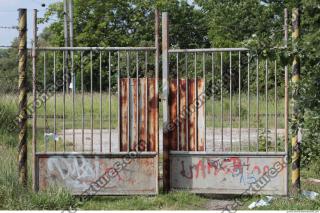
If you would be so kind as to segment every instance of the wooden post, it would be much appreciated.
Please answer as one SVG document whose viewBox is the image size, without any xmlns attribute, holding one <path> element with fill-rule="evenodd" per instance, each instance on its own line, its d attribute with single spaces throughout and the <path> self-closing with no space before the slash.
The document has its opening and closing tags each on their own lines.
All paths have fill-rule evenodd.
<svg viewBox="0 0 320 213">
<path fill-rule="evenodd" d="M 166 126 L 169 125 L 170 119 L 169 121 L 168 100 L 169 93 L 168 88 L 168 70 L 169 72 L 168 51 L 169 42 L 168 33 L 168 14 L 169 13 L 166 12 L 162 13 L 162 72 L 163 106 L 163 188 L 166 193 L 170 190 L 170 163 L 169 154 L 170 146 L 169 137 L 169 133 L 167 130 Z"/>
<path fill-rule="evenodd" d="M 300 170 L 301 148 L 301 143 L 299 135 L 300 131 L 299 121 L 300 117 L 300 107 L 298 103 L 299 96 L 300 94 L 299 90 L 300 72 L 300 58 L 298 54 L 299 53 L 295 53 L 293 60 L 292 69 L 292 94 L 293 109 L 292 118 L 292 128 L 293 130 L 291 142 L 292 142 L 292 193 L 300 193 Z M 300 39 L 300 8 L 292 8 L 292 40 L 294 49 L 296 49 L 298 40 Z"/>
<path fill-rule="evenodd" d="M 27 74 L 26 70 L 27 60 L 27 9 L 19 9 L 19 52 L 18 50 L 19 64 L 19 112 L 18 120 L 19 128 L 19 136 L 18 157 L 18 168 L 19 184 L 26 186 L 27 184 Z"/>
</svg>

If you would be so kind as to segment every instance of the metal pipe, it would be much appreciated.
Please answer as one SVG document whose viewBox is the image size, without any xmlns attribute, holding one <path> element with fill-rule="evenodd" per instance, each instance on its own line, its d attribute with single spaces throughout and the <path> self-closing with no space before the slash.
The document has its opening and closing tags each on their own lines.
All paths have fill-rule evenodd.
<svg viewBox="0 0 320 213">
<path fill-rule="evenodd" d="M 196 102 L 195 107 L 195 147 L 196 145 L 195 150 L 198 151 L 198 144 L 199 146 L 198 141 L 198 110 L 199 110 L 197 106 L 198 101 L 198 97 L 197 82 L 197 53 L 194 53 L 194 67 L 195 75 L 194 73 L 195 86 L 194 93 L 196 97 L 195 104 Z"/>
<path fill-rule="evenodd" d="M 256 147 L 257 145 L 257 150 L 255 151 L 259 151 L 259 124 L 260 126 L 259 117 L 259 59 L 257 55 L 256 64 L 256 93 L 257 109 L 257 113 L 256 111 L 257 117 L 257 143 Z"/>
<path fill-rule="evenodd" d="M 202 107 L 204 107 L 204 144 L 205 142 L 204 147 L 204 151 L 208 150 L 207 149 L 206 136 L 206 106 L 204 102 Z M 205 72 L 206 66 L 205 58 L 206 56 L 204 52 L 203 55 L 203 70 L 204 86 L 204 92 L 206 95 L 206 70 Z"/>
<path fill-rule="evenodd" d="M 266 98 L 265 96 L 266 106 L 266 110 L 265 114 L 266 113 L 265 117 L 266 121 L 265 119 L 266 125 L 266 152 L 268 152 L 268 130 L 269 132 L 268 127 L 268 59 L 266 59 L 265 66 L 266 66 L 265 69 L 265 92 Z"/>
<path fill-rule="evenodd" d="M 230 146 L 232 152 L 233 149 L 232 134 L 233 130 L 232 123 L 232 54 L 233 53 L 229 52 L 229 87 L 230 85 L 229 92 L 229 115 L 230 131 Z"/>
<path fill-rule="evenodd" d="M 220 87 L 221 103 L 221 107 L 220 112 L 221 110 L 221 117 L 220 115 L 221 119 L 221 147 L 222 151 L 224 151 L 224 147 L 223 134 L 223 130 L 224 126 L 223 128 L 224 123 L 223 118 L 224 120 L 223 111 L 223 52 L 221 52 L 220 55 Z"/>
<path fill-rule="evenodd" d="M 36 159 L 37 145 L 37 100 L 36 81 L 36 77 L 37 69 L 36 65 L 37 53 L 36 47 L 37 49 L 37 11 L 35 8 L 33 11 L 33 33 L 32 54 L 32 81 L 33 105 L 32 126 L 32 185 L 33 191 L 38 191 L 38 185 L 36 179 L 36 175 L 37 167 L 36 163 L 37 163 Z"/>
<path fill-rule="evenodd" d="M 82 51 L 80 57 L 81 57 L 80 61 L 81 60 L 80 64 L 81 80 L 81 86 L 82 102 L 82 152 L 84 152 L 84 112 L 85 114 L 84 105 L 84 84 L 83 67 L 83 53 Z"/>
<path fill-rule="evenodd" d="M 66 78 L 65 59 L 65 52 L 63 52 L 63 141 L 64 153 L 66 150 L 65 133 L 65 93 Z"/>
<path fill-rule="evenodd" d="M 44 53 L 43 58 L 43 64 L 44 62 L 43 66 L 44 80 L 43 78 L 44 84 L 43 82 L 44 90 L 44 138 L 45 148 L 45 152 L 47 152 L 48 146 L 48 142 L 46 134 L 48 130 L 47 129 L 47 115 L 46 117 L 47 111 L 47 97 L 46 80 L 46 53 Z"/>
<path fill-rule="evenodd" d="M 251 115 L 250 108 L 250 56 L 248 52 L 247 63 L 248 63 L 247 68 L 247 91 L 248 103 L 247 101 L 248 113 L 247 119 L 248 127 L 248 144 L 249 148 L 248 146 L 249 151 L 251 151 L 251 147 L 250 132 L 250 113 Z"/>
<path fill-rule="evenodd" d="M 277 138 L 277 129 L 278 127 L 277 122 L 277 113 L 278 109 L 276 108 L 278 108 L 277 103 L 277 91 L 278 93 L 277 88 L 277 62 L 275 59 L 275 80 L 274 78 L 275 82 L 275 149 L 276 153 L 278 149 Z"/>
<path fill-rule="evenodd" d="M 53 57 L 53 72 L 54 80 L 53 78 L 54 86 L 53 84 L 54 88 L 54 151 L 56 151 L 56 147 L 57 143 L 56 137 L 55 139 L 57 133 L 56 124 L 56 53 L 54 50 Z"/>
<path fill-rule="evenodd" d="M 62 51 L 153 51 L 157 49 L 154 47 L 38 47 L 37 50 L 40 51 Z"/>
<path fill-rule="evenodd" d="M 121 93 L 120 80 L 120 53 L 118 50 L 117 55 L 117 81 L 118 87 L 117 85 L 118 102 L 118 143 L 120 148 L 121 142 L 121 122 L 120 124 L 121 118 L 121 109 L 120 111 L 121 103 L 121 96 L 120 91 Z"/>
<path fill-rule="evenodd" d="M 111 72 L 112 74 L 111 69 L 111 53 L 110 51 L 108 56 L 109 62 L 108 61 L 109 66 L 109 86 L 108 84 L 109 88 L 108 90 L 109 94 L 109 152 L 111 152 L 112 148 L 112 142 L 111 125 L 112 120 L 111 118 L 112 114 L 111 113 L 112 106 L 111 93 Z"/>
<path fill-rule="evenodd" d="M 176 53 L 176 67 L 177 77 L 176 81 L 177 87 L 177 94 L 176 98 L 177 104 L 177 116 L 178 120 L 177 125 L 177 149 L 179 152 L 180 148 L 180 96 L 179 91 L 180 87 L 179 82 L 179 53 Z"/>
<path fill-rule="evenodd" d="M 247 48 L 204 48 L 202 49 L 169 49 L 168 52 L 171 53 L 187 53 L 210 52 L 229 52 L 236 51 L 234 52 L 243 51 L 249 51 L 249 49 Z"/>
<path fill-rule="evenodd" d="M 168 92 L 169 87 L 168 83 L 169 77 L 169 62 L 168 60 L 169 56 L 168 52 L 169 46 L 169 29 L 168 27 L 169 23 L 169 19 L 168 14 L 169 13 L 166 12 L 162 13 L 162 68 L 163 74 L 162 72 L 163 88 L 163 99 L 164 97 L 163 106 L 163 126 L 167 125 L 170 121 L 168 106 L 169 90 Z M 163 138 L 163 187 L 165 192 L 168 192 L 170 188 L 170 168 L 169 153 L 170 149 L 169 136 L 168 132 L 164 131 Z"/>
<path fill-rule="evenodd" d="M 240 151 L 242 150 L 241 133 L 241 53 L 239 50 L 239 56 L 238 54 L 239 60 L 239 74 L 238 78 L 239 82 L 238 81 L 239 86 L 238 86 L 239 91 L 239 95 L 238 104 L 239 105 L 238 110 L 239 116 L 238 114 L 239 118 L 239 141 Z"/>
<path fill-rule="evenodd" d="M 100 152 L 102 152 L 102 147 L 103 149 L 102 144 L 102 52 L 100 52 L 99 55 L 99 78 L 100 84 L 99 82 L 100 90 Z"/>
<path fill-rule="evenodd" d="M 135 145 L 136 151 L 139 151 L 139 120 L 140 119 L 139 116 L 139 109 L 140 111 L 139 102 L 139 55 L 137 51 L 136 53 L 136 96 L 137 94 L 136 103 L 137 110 L 136 113 L 136 128 L 137 126 L 136 130 L 137 136 L 136 135 L 137 139 L 137 144 Z"/>
<path fill-rule="evenodd" d="M 93 54 L 91 50 L 90 52 L 90 85 L 91 101 L 91 114 L 90 112 L 91 118 L 91 152 L 93 152 Z"/>
<path fill-rule="evenodd" d="M 213 122 L 213 151 L 215 151 L 215 96 L 214 92 L 215 94 L 214 88 L 215 84 L 214 79 L 215 79 L 214 77 L 215 73 L 214 60 L 214 53 L 212 53 L 212 92 L 213 90 L 212 97 L 212 106 L 213 120 L 212 118 Z"/>
</svg>

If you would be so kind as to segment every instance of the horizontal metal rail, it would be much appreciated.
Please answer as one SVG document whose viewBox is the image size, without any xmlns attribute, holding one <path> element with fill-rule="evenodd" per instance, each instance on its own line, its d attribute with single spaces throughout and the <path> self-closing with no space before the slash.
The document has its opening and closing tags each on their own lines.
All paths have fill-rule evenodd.
<svg viewBox="0 0 320 213">
<path fill-rule="evenodd" d="M 154 51 L 157 49 L 154 47 L 38 47 L 37 50 L 42 51 Z"/>
<path fill-rule="evenodd" d="M 37 152 L 36 155 L 38 157 L 43 157 L 62 156 L 77 156 L 90 157 L 90 156 L 94 157 L 98 156 L 105 157 L 124 157 L 128 156 L 128 158 L 132 158 L 136 157 L 137 158 L 140 156 L 145 156 L 143 157 L 152 156 L 156 156 L 157 154 L 157 152 L 147 152 L 143 151 L 135 152 L 137 151 L 132 151 L 128 153 L 126 152 L 114 152 L 110 153 L 92 152 L 47 152 L 45 153 L 41 152 Z"/>
<path fill-rule="evenodd" d="M 171 53 L 191 53 L 202 52 L 200 53 L 207 52 L 229 52 L 236 51 L 234 52 L 245 51 L 251 51 L 247 48 L 205 48 L 201 49 L 169 49 L 168 52 Z"/>
<path fill-rule="evenodd" d="M 286 154 L 286 152 L 267 152 L 263 151 L 259 152 L 238 152 L 234 151 L 230 152 L 220 152 L 208 151 L 204 152 L 198 151 L 170 151 L 170 154 L 173 155 L 190 155 L 215 156 L 262 156 L 266 157 L 271 156 L 285 156 Z"/>
</svg>

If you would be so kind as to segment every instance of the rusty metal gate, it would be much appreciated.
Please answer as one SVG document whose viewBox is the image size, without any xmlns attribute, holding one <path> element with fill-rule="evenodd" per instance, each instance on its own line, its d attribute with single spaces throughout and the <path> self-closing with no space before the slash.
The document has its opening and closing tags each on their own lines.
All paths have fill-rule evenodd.
<svg viewBox="0 0 320 213">
<path fill-rule="evenodd" d="M 36 39 L 37 19 L 35 14 L 34 21 L 33 72 L 33 97 L 34 105 L 32 113 L 33 117 L 33 170 L 34 190 L 42 190 L 53 185 L 58 185 L 70 189 L 73 194 L 82 194 L 90 190 L 90 194 L 107 195 L 158 194 L 158 68 L 159 49 L 158 44 L 158 19 L 156 19 L 155 47 L 37 47 Z"/>
<path fill-rule="evenodd" d="M 162 33 L 163 91 L 164 101 L 163 105 L 164 183 L 165 190 L 187 190 L 198 193 L 233 194 L 287 194 L 287 112 L 287 81 L 283 81 L 287 76 L 287 67 L 279 67 L 276 60 L 271 60 L 255 54 L 244 48 L 177 49 L 169 49 L 168 26 L 168 16 L 166 12 L 162 16 Z"/>
</svg>

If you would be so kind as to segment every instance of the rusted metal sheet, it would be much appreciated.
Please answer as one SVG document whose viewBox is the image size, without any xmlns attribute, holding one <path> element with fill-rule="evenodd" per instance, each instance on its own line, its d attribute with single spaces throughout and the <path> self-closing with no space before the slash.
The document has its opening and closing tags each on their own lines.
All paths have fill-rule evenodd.
<svg viewBox="0 0 320 213">
<path fill-rule="evenodd" d="M 122 195 L 145 194 L 158 194 L 157 177 L 157 158 L 155 152 L 147 154 L 140 154 L 135 157 L 130 157 L 128 153 L 100 154 L 87 154 L 69 153 L 37 154 L 37 172 L 37 183 L 41 191 L 52 185 L 58 185 L 69 189 L 72 193 L 77 195 L 85 193 L 91 188 L 97 189 L 97 195 Z"/>
<path fill-rule="evenodd" d="M 129 80 L 127 78 L 124 78 L 120 79 L 120 104 L 120 119 L 121 117 L 120 124 L 120 151 L 128 151 L 128 143 L 129 145 L 128 136 L 129 133 L 128 128 L 128 121 L 129 123 L 128 114 L 128 106 L 129 108 L 128 102 L 129 92 L 128 88 L 129 84 Z"/>
<path fill-rule="evenodd" d="M 121 137 L 120 146 L 120 151 L 128 151 L 128 147 L 130 143 L 130 151 L 133 151 L 137 149 L 140 151 L 156 151 L 157 137 L 158 132 L 157 127 L 157 120 L 158 116 L 157 101 L 158 101 L 155 87 L 156 83 L 156 79 L 152 78 L 139 78 L 139 85 L 138 89 L 140 94 L 137 94 L 137 78 L 130 78 L 130 88 L 128 91 L 129 79 L 127 78 L 120 78 L 121 89 L 120 100 L 121 100 L 120 107 L 121 116 L 120 133 Z M 140 143 L 138 147 L 138 141 L 144 141 L 145 143 Z M 127 139 L 130 138 L 130 141 Z"/>
<path fill-rule="evenodd" d="M 177 133 L 178 135 L 177 126 L 178 122 L 177 117 L 177 84 L 176 80 L 171 80 L 169 84 L 169 98 L 168 102 L 169 106 L 169 121 L 173 128 L 172 127 L 168 133 L 170 141 L 170 150 L 178 150 L 177 147 L 178 140 L 177 139 Z"/>
<path fill-rule="evenodd" d="M 198 112 L 197 119 L 197 132 L 198 130 L 197 139 L 197 151 L 205 151 L 205 138 L 206 134 L 205 129 L 205 97 L 206 99 L 205 93 L 205 89 L 204 80 L 200 79 L 197 79 L 197 105 L 196 103 L 197 109 L 197 114 Z"/>
<path fill-rule="evenodd" d="M 188 150 L 187 137 L 187 123 L 188 115 L 186 111 L 187 107 L 186 100 L 187 102 L 186 94 L 187 80 L 185 79 L 179 79 L 179 90 L 180 104 L 179 127 L 179 143 L 180 150 L 186 151 Z"/>
<path fill-rule="evenodd" d="M 147 96 L 148 104 L 147 102 L 148 122 L 148 131 L 147 136 L 148 134 L 147 147 L 147 151 L 157 151 L 158 149 L 157 145 L 158 143 L 158 96 L 156 86 L 156 79 L 154 78 L 148 78 L 147 83 L 148 81 L 147 88 L 147 92 L 148 92 Z"/>
<path fill-rule="evenodd" d="M 235 194 L 268 194 L 287 195 L 287 170 L 285 162 L 285 154 L 263 155 L 256 155 L 255 153 L 237 154 L 232 153 L 228 154 L 206 153 L 200 152 L 196 153 L 180 152 L 175 151 L 170 153 L 171 173 L 170 179 L 172 189 L 187 190 L 197 193 Z"/>
<path fill-rule="evenodd" d="M 205 104 L 204 83 L 203 79 L 197 79 L 197 92 L 196 89 L 196 81 L 193 79 L 185 80 L 187 79 L 179 79 L 179 89 L 178 91 L 176 79 L 171 79 L 169 85 L 169 110 L 170 122 L 173 127 L 169 133 L 171 148 L 171 150 L 178 150 L 201 151 L 205 151 Z M 179 91 L 179 103 L 180 111 L 178 115 L 177 111 L 177 94 Z M 186 95 L 188 94 L 188 106 L 186 103 L 187 99 Z M 188 80 L 188 92 L 186 91 L 187 85 Z M 178 144 L 178 136 L 179 138 L 179 147 Z M 198 134 L 195 132 L 198 131 Z"/>
<path fill-rule="evenodd" d="M 196 118 L 196 109 L 195 105 L 196 101 L 196 97 L 195 88 L 196 84 L 194 79 L 189 79 L 188 82 L 188 126 L 188 137 L 189 147 L 189 151 L 196 151 L 196 127 L 197 129 L 196 123 L 197 125 Z"/>
</svg>

